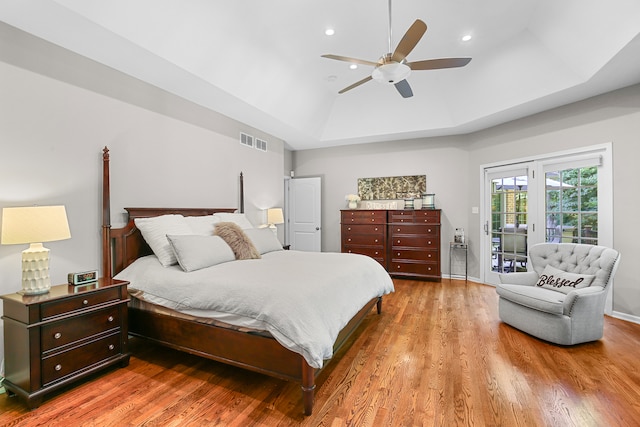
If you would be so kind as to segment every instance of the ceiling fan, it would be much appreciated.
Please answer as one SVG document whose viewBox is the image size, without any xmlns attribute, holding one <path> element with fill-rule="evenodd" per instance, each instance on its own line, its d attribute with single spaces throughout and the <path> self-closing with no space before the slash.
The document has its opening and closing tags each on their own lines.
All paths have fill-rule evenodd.
<svg viewBox="0 0 640 427">
<path fill-rule="evenodd" d="M 462 67 L 470 62 L 472 58 L 444 58 L 407 62 L 406 58 L 415 47 L 427 30 L 426 24 L 419 19 L 414 22 L 400 41 L 395 50 L 391 53 L 392 42 L 391 38 L 392 32 L 391 0 L 388 1 L 389 17 L 388 39 L 389 47 L 389 53 L 385 54 L 376 62 L 343 56 L 328 54 L 322 55 L 322 57 L 347 62 L 375 67 L 371 75 L 339 91 L 340 95 L 373 79 L 382 83 L 394 85 L 403 98 L 413 97 L 412 89 L 406 79 L 413 70 L 427 70 Z"/>
</svg>

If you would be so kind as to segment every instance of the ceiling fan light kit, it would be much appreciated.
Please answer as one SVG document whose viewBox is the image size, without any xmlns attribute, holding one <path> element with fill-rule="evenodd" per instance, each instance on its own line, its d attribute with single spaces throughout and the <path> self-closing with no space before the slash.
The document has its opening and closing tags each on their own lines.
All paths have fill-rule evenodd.
<svg viewBox="0 0 640 427">
<path fill-rule="evenodd" d="M 429 70 L 462 67 L 470 62 L 472 58 L 446 58 L 407 62 L 406 58 L 415 47 L 427 30 L 426 24 L 418 18 L 406 32 L 393 53 L 390 52 L 382 57 L 377 63 L 370 61 L 331 54 L 321 55 L 326 58 L 374 67 L 371 75 L 339 91 L 339 95 L 371 80 L 394 85 L 402 97 L 407 98 L 412 97 L 413 93 L 407 79 L 412 70 Z M 391 52 L 391 0 L 389 0 L 389 49 Z"/>
<path fill-rule="evenodd" d="M 411 71 L 410 67 L 403 63 L 392 62 L 392 63 L 383 64 L 375 68 L 372 73 L 372 78 L 377 81 L 383 83 L 391 84 L 395 84 L 405 79 L 410 75 Z"/>
</svg>

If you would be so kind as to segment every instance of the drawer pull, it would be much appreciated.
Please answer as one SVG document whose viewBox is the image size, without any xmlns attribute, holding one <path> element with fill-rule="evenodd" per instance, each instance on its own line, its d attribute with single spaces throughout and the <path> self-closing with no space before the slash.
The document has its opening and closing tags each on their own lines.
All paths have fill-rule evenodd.
<svg viewBox="0 0 640 427">
<path fill-rule="evenodd" d="M 397 243 L 400 244 L 400 240 L 398 240 Z"/>
<path fill-rule="evenodd" d="M 346 239 L 350 242 L 352 239 L 350 238 Z"/>
<path fill-rule="evenodd" d="M 401 230 L 402 229 L 398 228 L 397 231 L 400 232 Z"/>
<path fill-rule="evenodd" d="M 397 256 L 400 256 L 402 254 L 398 253 L 397 252 Z"/>
<path fill-rule="evenodd" d="M 430 229 L 428 229 L 428 231 L 430 234 L 432 230 Z"/>
<path fill-rule="evenodd" d="M 432 256 L 433 255 L 429 254 L 428 257 L 431 258 Z"/>
<path fill-rule="evenodd" d="M 428 241 L 428 244 L 430 245 L 433 243 L 430 241 Z"/>
<path fill-rule="evenodd" d="M 115 346 L 112 344 L 111 343 L 108 347 L 109 350 L 114 350 Z"/>
<path fill-rule="evenodd" d="M 59 364 L 58 364 L 53 368 L 57 371 L 60 371 L 62 368 L 63 367 Z"/>
<path fill-rule="evenodd" d="M 108 322 L 112 322 L 114 321 L 114 317 L 113 316 L 109 316 L 108 318 Z"/>
<path fill-rule="evenodd" d="M 378 239 L 374 239 L 376 240 L 373 242 L 378 243 Z"/>
<path fill-rule="evenodd" d="M 374 227 L 374 231 L 378 231 L 378 230 L 377 226 L 375 229 Z"/>
<path fill-rule="evenodd" d="M 59 332 L 57 332 L 54 334 L 54 338 L 56 339 L 60 339 L 62 336 L 63 335 Z"/>
<path fill-rule="evenodd" d="M 90 302 L 89 301 L 85 299 L 82 303 L 84 304 L 82 305 L 86 305 Z"/>
<path fill-rule="evenodd" d="M 397 268 L 400 269 L 401 268 L 398 264 Z"/>
<path fill-rule="evenodd" d="M 372 218 L 371 221 L 374 222 L 375 222 L 375 218 Z"/>
<path fill-rule="evenodd" d="M 351 231 L 351 227 L 348 227 L 348 231 Z"/>
<path fill-rule="evenodd" d="M 376 255 L 378 255 L 380 253 L 376 251 L 375 254 Z"/>
</svg>

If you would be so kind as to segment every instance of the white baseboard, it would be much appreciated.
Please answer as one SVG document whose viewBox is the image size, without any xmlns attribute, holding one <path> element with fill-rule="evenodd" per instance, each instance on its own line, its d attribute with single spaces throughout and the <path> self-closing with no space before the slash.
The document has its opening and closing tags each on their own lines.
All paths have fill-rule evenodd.
<svg viewBox="0 0 640 427">
<path fill-rule="evenodd" d="M 611 317 L 617 318 L 623 320 L 631 322 L 638 324 L 640 324 L 640 317 L 628 314 L 615 311 L 613 311 L 611 315 Z"/>
</svg>

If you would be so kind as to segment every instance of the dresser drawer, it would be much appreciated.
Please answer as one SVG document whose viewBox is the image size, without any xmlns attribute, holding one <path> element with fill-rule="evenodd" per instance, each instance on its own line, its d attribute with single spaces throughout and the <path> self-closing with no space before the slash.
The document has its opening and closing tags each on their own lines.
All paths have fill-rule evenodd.
<svg viewBox="0 0 640 427">
<path fill-rule="evenodd" d="M 119 355 L 121 350 L 120 333 L 116 333 L 89 343 L 49 357 L 42 360 L 42 376 L 43 386 L 96 364 L 111 357 Z"/>
<path fill-rule="evenodd" d="M 363 245 L 379 247 L 383 247 L 385 243 L 384 235 L 366 235 L 357 234 L 353 235 L 345 235 L 343 238 L 343 245 L 347 246 L 352 245 Z"/>
<path fill-rule="evenodd" d="M 416 250 L 396 249 L 392 250 L 391 258 L 395 261 L 408 260 L 425 261 L 429 262 L 430 261 L 437 262 L 439 259 L 439 251 L 434 248 L 432 249 L 420 250 Z"/>
<path fill-rule="evenodd" d="M 385 256 L 385 251 L 384 247 L 376 248 L 352 246 L 354 247 L 346 246 L 343 252 L 360 254 L 369 256 L 378 260 L 384 260 Z"/>
<path fill-rule="evenodd" d="M 342 211 L 342 224 L 351 224 L 355 223 L 364 224 L 382 224 L 386 223 L 386 211 L 382 210 L 355 210 L 351 211 Z"/>
<path fill-rule="evenodd" d="M 357 224 L 342 224 L 342 235 L 344 236 L 358 234 L 379 235 L 384 235 L 386 225 L 380 224 L 369 224 L 365 225 Z"/>
<path fill-rule="evenodd" d="M 391 236 L 390 239 L 393 251 L 400 247 L 425 248 L 430 248 L 439 249 L 440 243 L 439 236 L 432 237 L 416 236 Z"/>
<path fill-rule="evenodd" d="M 440 224 L 440 210 L 396 210 L 389 212 L 389 222 L 394 223 L 407 223 L 426 224 L 424 223 L 436 224 Z"/>
<path fill-rule="evenodd" d="M 431 276 L 438 276 L 440 275 L 438 262 L 415 263 L 411 262 L 401 262 L 393 261 L 390 263 L 389 274 L 406 274 L 410 275 Z"/>
<path fill-rule="evenodd" d="M 103 303 L 120 299 L 119 287 L 114 287 L 90 293 L 67 298 L 61 300 L 44 303 L 41 306 L 41 317 L 43 320 L 49 318 L 59 315 L 87 308 Z"/>
<path fill-rule="evenodd" d="M 392 236 L 400 234 L 409 235 L 421 235 L 427 237 L 438 237 L 440 233 L 439 225 L 428 225 L 412 224 L 408 225 L 400 224 L 390 224 L 389 229 Z"/>
<path fill-rule="evenodd" d="M 118 305 L 83 315 L 52 323 L 42 326 L 41 332 L 42 348 L 43 353 L 103 332 L 120 327 L 120 309 Z"/>
</svg>

